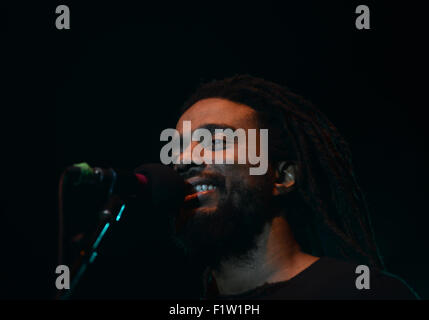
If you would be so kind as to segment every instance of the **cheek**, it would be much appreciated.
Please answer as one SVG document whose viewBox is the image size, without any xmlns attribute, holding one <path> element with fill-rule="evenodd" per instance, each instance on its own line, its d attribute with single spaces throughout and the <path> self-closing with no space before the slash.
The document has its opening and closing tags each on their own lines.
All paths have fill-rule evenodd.
<svg viewBox="0 0 429 320">
<path fill-rule="evenodd" d="M 249 175 L 249 185 L 250 185 L 255 189 L 256 189 L 265 194 L 272 194 L 276 179 L 274 173 L 273 175 L 273 171 L 269 167 L 266 174 L 264 175 Z"/>
<path fill-rule="evenodd" d="M 233 148 L 234 152 L 234 163 L 241 164 L 248 164 L 247 153 L 247 148 L 246 143 L 236 143 Z"/>
<path fill-rule="evenodd" d="M 201 156 L 206 156 L 212 160 L 211 162 L 216 164 L 227 164 L 231 165 L 242 164 L 248 164 L 247 157 L 247 149 L 245 144 L 235 144 L 233 145 L 227 145 L 225 149 L 216 150 L 212 150 L 209 148 L 203 148 Z"/>
<path fill-rule="evenodd" d="M 250 167 L 248 164 L 229 164 L 224 165 L 224 174 L 226 178 L 226 184 L 227 188 L 250 189 L 254 189 L 261 181 L 261 176 L 252 176 L 249 171 Z"/>
</svg>

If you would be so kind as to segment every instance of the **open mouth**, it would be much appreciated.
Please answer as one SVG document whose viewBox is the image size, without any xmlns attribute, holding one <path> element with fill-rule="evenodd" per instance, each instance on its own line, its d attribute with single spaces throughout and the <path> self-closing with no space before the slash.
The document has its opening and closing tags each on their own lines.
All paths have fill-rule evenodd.
<svg viewBox="0 0 429 320">
<path fill-rule="evenodd" d="M 195 199 L 200 198 L 206 195 L 208 195 L 216 191 L 216 186 L 210 185 L 197 185 L 195 188 L 196 192 L 189 194 L 185 197 L 185 202 L 190 201 Z"/>
<path fill-rule="evenodd" d="M 195 202 L 195 204 L 199 203 L 200 204 L 204 203 L 205 201 L 209 199 L 218 192 L 221 183 L 219 178 L 202 176 L 197 176 L 186 180 L 187 186 L 188 186 L 187 193 L 185 197 L 185 203 Z"/>
</svg>

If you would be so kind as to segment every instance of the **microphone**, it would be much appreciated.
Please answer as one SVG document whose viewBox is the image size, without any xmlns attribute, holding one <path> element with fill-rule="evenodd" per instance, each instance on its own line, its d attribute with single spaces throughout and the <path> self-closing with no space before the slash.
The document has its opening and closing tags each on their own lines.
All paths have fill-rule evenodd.
<svg viewBox="0 0 429 320">
<path fill-rule="evenodd" d="M 122 198 L 140 198 L 150 202 L 156 206 L 161 206 L 165 209 L 179 208 L 183 203 L 185 196 L 185 181 L 176 171 L 169 167 L 164 165 L 151 163 L 142 165 L 135 169 L 134 172 L 123 172 L 117 171 L 111 168 L 106 169 L 98 167 L 93 168 L 86 163 L 80 163 L 67 168 L 64 175 L 65 182 L 77 186 L 86 184 L 95 185 L 99 185 L 107 188 L 108 196 L 117 195 Z"/>
<path fill-rule="evenodd" d="M 78 163 L 64 170 L 60 183 L 59 194 L 59 251 L 59 264 L 63 264 L 63 255 L 66 250 L 76 253 L 72 270 L 72 279 L 71 288 L 65 293 L 60 291 L 56 294 L 58 299 L 68 299 L 79 282 L 87 267 L 93 263 L 99 249 L 100 243 L 105 236 L 107 232 L 112 233 L 111 229 L 117 224 L 125 207 L 126 200 L 133 198 L 140 199 L 143 204 L 143 209 L 147 208 L 151 209 L 156 208 L 164 211 L 168 214 L 172 214 L 183 205 L 185 196 L 185 181 L 178 173 L 168 166 L 157 164 L 145 164 L 137 168 L 132 172 L 120 172 L 110 168 L 106 169 L 97 167 L 93 168 L 86 163 Z M 77 233 L 78 237 L 68 228 L 72 236 L 72 241 L 65 244 L 64 227 L 64 219 L 62 198 L 63 184 L 69 184 L 73 186 L 78 186 L 87 184 L 99 186 L 108 190 L 108 199 L 101 212 L 95 227 L 84 233 Z M 78 246 L 78 251 L 74 250 Z"/>
</svg>

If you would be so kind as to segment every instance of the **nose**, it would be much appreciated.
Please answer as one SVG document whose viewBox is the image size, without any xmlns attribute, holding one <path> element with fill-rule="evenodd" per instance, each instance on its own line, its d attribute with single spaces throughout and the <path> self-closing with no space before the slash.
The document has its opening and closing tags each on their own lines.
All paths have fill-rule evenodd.
<svg viewBox="0 0 429 320">
<path fill-rule="evenodd" d="M 206 165 L 205 164 L 205 163 L 199 165 L 192 161 L 190 164 L 182 164 L 184 163 L 179 164 L 175 164 L 173 168 L 177 172 L 185 179 L 193 176 L 196 175 L 202 171 Z"/>
<path fill-rule="evenodd" d="M 189 145 L 185 146 L 179 156 L 179 164 L 175 164 L 173 167 L 180 175 L 186 179 L 196 175 L 203 170 L 207 166 L 200 154 L 193 154 L 194 147 L 200 143 L 196 141 L 192 141 Z"/>
</svg>

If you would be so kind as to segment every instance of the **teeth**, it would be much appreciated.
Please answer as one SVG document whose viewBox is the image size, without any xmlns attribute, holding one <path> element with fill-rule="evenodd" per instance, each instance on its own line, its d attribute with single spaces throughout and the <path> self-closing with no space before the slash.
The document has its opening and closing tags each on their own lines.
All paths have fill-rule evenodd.
<svg viewBox="0 0 429 320">
<path fill-rule="evenodd" d="M 204 185 L 197 185 L 195 186 L 195 190 L 198 192 L 210 190 L 215 190 L 216 188 L 216 186 L 203 184 Z"/>
</svg>

